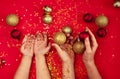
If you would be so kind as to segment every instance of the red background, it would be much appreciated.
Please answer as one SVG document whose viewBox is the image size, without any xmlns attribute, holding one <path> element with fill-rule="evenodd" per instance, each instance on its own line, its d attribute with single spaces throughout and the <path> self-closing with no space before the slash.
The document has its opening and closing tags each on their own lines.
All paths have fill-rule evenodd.
<svg viewBox="0 0 120 79">
<path fill-rule="evenodd" d="M 84 29 L 87 25 L 92 31 L 95 35 L 99 45 L 98 49 L 96 53 L 95 58 L 96 65 L 99 71 L 103 78 L 104 79 L 120 79 L 120 75 L 119 77 L 120 71 L 120 51 L 119 47 L 120 43 L 120 30 L 119 32 L 120 26 L 120 8 L 117 8 L 113 7 L 114 0 L 1 0 L 0 3 L 0 59 L 4 59 L 6 60 L 6 64 L 0 68 L 0 79 L 13 79 L 14 74 L 17 68 L 18 67 L 22 56 L 19 50 L 21 43 L 22 39 L 20 40 L 13 39 L 10 35 L 10 32 L 14 29 L 19 29 L 22 33 L 22 37 L 24 37 L 24 35 L 28 33 L 35 34 L 36 31 L 44 31 L 48 32 L 49 37 L 53 37 L 51 36 L 62 27 L 66 25 L 70 25 L 71 26 L 73 30 L 73 34 L 76 34 L 84 30 Z M 96 32 L 98 28 L 95 24 L 96 23 L 85 23 L 82 18 L 84 13 L 88 12 L 94 15 L 94 17 L 95 17 L 99 15 L 103 15 L 107 16 L 109 20 L 109 24 L 106 27 L 107 31 L 107 35 L 103 38 L 97 37 Z M 50 53 L 46 56 L 48 65 L 49 68 L 53 79 L 61 79 L 61 61 L 56 52 L 53 48 Z M 83 63 L 82 62 L 82 55 L 76 55 L 75 65 L 75 69 L 76 79 L 88 79 L 86 71 Z M 44 13 L 43 8 L 46 4 L 47 5 L 51 7 L 53 11 L 52 11 L 51 15 L 53 16 L 53 20 L 52 24 L 48 25 L 44 24 L 42 20 L 42 18 Z M 19 16 L 20 20 L 18 25 L 14 27 L 12 27 L 6 24 L 6 16 L 12 13 L 15 14 Z M 30 79 L 35 79 L 35 62 L 33 59 L 32 67 L 30 73 Z"/>
</svg>

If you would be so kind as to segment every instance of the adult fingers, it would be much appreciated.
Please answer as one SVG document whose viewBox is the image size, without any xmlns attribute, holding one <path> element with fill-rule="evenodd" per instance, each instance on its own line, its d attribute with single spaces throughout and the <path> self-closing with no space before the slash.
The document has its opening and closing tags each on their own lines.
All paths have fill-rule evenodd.
<svg viewBox="0 0 120 79">
<path fill-rule="evenodd" d="M 43 33 L 44 40 L 47 44 L 47 34 L 45 33 Z"/>
<path fill-rule="evenodd" d="M 92 50 L 95 51 L 96 51 L 96 50 L 98 46 L 96 39 L 94 35 L 88 27 L 87 29 L 90 35 L 92 42 Z"/>
<path fill-rule="evenodd" d="M 57 51 L 60 56 L 61 58 L 62 56 L 62 50 L 59 45 L 58 45 L 54 43 L 52 45 Z"/>
<path fill-rule="evenodd" d="M 48 53 L 51 47 L 51 46 L 50 42 L 46 48 L 45 52 Z"/>
<path fill-rule="evenodd" d="M 36 34 L 36 40 L 43 40 L 43 36 L 42 33 L 38 32 Z"/>
<path fill-rule="evenodd" d="M 91 50 L 90 42 L 88 36 L 85 40 L 85 42 L 86 52 L 88 52 L 88 54 Z"/>
<path fill-rule="evenodd" d="M 27 40 L 30 35 L 31 34 L 29 34 L 25 35 L 25 37 L 23 39 L 22 44 L 24 44 Z"/>
<path fill-rule="evenodd" d="M 30 39 L 32 43 L 33 44 L 35 40 L 35 36 L 33 34 L 32 36 L 31 34 Z"/>
</svg>

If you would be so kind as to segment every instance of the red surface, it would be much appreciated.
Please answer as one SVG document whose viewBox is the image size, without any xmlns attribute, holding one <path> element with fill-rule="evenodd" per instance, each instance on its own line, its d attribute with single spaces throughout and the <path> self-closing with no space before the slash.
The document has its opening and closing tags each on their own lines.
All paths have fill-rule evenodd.
<svg viewBox="0 0 120 79">
<path fill-rule="evenodd" d="M 17 40 L 13 39 L 10 35 L 11 30 L 15 28 L 20 30 L 22 33 L 22 37 L 24 37 L 24 35 L 28 33 L 35 34 L 36 31 L 47 31 L 49 35 L 49 37 L 52 37 L 53 33 L 54 33 L 60 29 L 65 25 L 69 25 L 71 26 L 73 30 L 73 34 L 76 34 L 82 31 L 87 26 L 90 28 L 95 35 L 99 45 L 99 47 L 96 53 L 95 57 L 96 67 L 97 65 L 99 71 L 103 78 L 104 79 L 120 79 L 119 72 L 120 74 L 120 51 L 119 47 L 120 43 L 120 30 L 119 32 L 120 26 L 120 8 L 114 8 L 113 5 L 114 0 L 48 0 L 50 1 L 44 0 L 22 0 L 24 1 L 18 0 L 1 0 L 0 3 L 0 58 L 4 58 L 6 60 L 6 64 L 0 68 L 0 79 L 13 79 L 14 74 L 17 68 L 18 67 L 22 56 L 19 50 L 21 44 L 22 38 L 21 40 Z M 107 35 L 103 38 L 97 37 L 96 32 L 98 27 L 94 24 L 96 23 L 85 23 L 82 18 L 84 13 L 87 13 L 85 12 L 89 12 L 95 16 L 93 17 L 95 17 L 102 14 L 107 16 L 109 20 L 109 25 L 105 28 L 108 30 Z M 61 62 L 59 57 L 54 49 L 53 48 L 47 57 L 46 55 L 48 65 L 51 72 L 52 76 L 53 79 L 61 79 Z M 76 55 L 75 65 L 75 69 L 76 79 L 88 79 L 86 71 L 84 66 L 82 62 L 82 55 Z M 53 10 L 51 14 L 53 16 L 53 20 L 52 24 L 48 25 L 44 24 L 42 20 L 43 12 L 43 8 L 46 4 L 47 5 L 51 6 Z M 16 14 L 18 15 L 20 19 L 19 24 L 15 27 L 10 27 L 12 26 L 7 25 L 5 19 L 7 15 L 11 14 L 12 13 Z M 31 70 L 30 79 L 35 79 L 35 61 L 33 61 Z"/>
</svg>

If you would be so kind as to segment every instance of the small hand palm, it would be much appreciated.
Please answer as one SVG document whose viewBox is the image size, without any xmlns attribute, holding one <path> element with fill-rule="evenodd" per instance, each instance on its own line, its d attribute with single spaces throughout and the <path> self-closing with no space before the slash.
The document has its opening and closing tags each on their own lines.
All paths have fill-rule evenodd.
<svg viewBox="0 0 120 79">
<path fill-rule="evenodd" d="M 33 56 L 33 50 L 34 40 L 34 36 L 32 35 L 26 35 L 24 39 L 23 38 L 23 42 L 21 48 L 21 53 L 24 55 L 29 56 Z"/>
<path fill-rule="evenodd" d="M 36 37 L 34 49 L 35 55 L 40 54 L 44 55 L 44 54 L 48 53 L 48 52 L 50 48 L 50 44 L 48 47 L 47 44 L 47 35 L 44 35 L 40 33 L 35 34 L 38 35 Z"/>
</svg>

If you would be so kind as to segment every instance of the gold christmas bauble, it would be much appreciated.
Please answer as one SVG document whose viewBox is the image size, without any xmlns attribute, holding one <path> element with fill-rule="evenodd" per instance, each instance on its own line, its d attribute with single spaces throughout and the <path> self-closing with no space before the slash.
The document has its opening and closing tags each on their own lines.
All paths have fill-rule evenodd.
<svg viewBox="0 0 120 79">
<path fill-rule="evenodd" d="M 73 45 L 73 51 L 76 53 L 83 53 L 85 48 L 85 47 L 84 43 L 80 41 L 76 41 Z"/>
<path fill-rule="evenodd" d="M 44 15 L 43 18 L 44 23 L 49 24 L 52 22 L 52 16 L 50 15 Z"/>
<path fill-rule="evenodd" d="M 69 34 L 73 31 L 72 30 L 70 26 L 66 26 L 62 28 L 62 31 L 67 34 Z"/>
<path fill-rule="evenodd" d="M 13 14 L 9 14 L 6 18 L 6 23 L 11 26 L 16 26 L 19 22 L 19 17 L 17 15 Z"/>
<path fill-rule="evenodd" d="M 57 34 L 56 32 L 54 36 L 53 39 L 54 37 L 54 42 L 60 45 L 64 44 L 66 41 L 66 35 L 62 32 L 57 32 Z"/>
<path fill-rule="evenodd" d="M 97 26 L 102 27 L 104 27 L 108 25 L 108 18 L 107 17 L 103 15 L 99 15 L 96 19 L 95 21 Z"/>
</svg>

